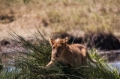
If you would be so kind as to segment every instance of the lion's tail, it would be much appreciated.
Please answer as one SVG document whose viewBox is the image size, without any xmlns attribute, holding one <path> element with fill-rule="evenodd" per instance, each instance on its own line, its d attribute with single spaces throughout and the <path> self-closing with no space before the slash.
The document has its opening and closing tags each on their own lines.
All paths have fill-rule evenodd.
<svg viewBox="0 0 120 79">
<path fill-rule="evenodd" d="M 97 63 L 97 61 L 92 59 L 91 58 L 88 52 L 87 53 L 87 58 L 93 63 Z"/>
</svg>

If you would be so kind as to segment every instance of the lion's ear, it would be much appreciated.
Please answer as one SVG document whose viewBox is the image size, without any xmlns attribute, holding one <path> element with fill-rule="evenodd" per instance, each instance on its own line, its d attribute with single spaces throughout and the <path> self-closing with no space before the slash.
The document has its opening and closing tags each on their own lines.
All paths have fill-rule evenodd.
<svg viewBox="0 0 120 79">
<path fill-rule="evenodd" d="M 51 46 L 54 44 L 54 40 L 50 38 L 49 37 L 49 42 Z"/>
<path fill-rule="evenodd" d="M 67 36 L 64 40 L 63 38 L 63 42 L 66 43 L 68 42 L 68 38 Z"/>
<path fill-rule="evenodd" d="M 65 38 L 66 44 L 68 41 L 68 37 Z"/>
</svg>

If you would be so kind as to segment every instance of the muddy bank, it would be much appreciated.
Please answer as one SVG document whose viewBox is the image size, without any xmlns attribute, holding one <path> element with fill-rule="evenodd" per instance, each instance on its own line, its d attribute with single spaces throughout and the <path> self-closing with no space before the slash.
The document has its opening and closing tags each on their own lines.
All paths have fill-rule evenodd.
<svg viewBox="0 0 120 79">
<path fill-rule="evenodd" d="M 85 35 L 81 37 L 77 37 L 69 34 L 67 33 L 62 33 L 58 35 L 54 35 L 53 37 L 54 39 L 58 37 L 63 38 L 67 36 L 69 39 L 68 43 L 70 44 L 73 43 L 80 43 L 85 45 L 89 48 L 95 47 L 95 49 L 96 47 L 98 51 L 99 49 L 98 54 L 102 57 L 104 57 L 107 61 L 111 62 L 116 61 L 120 61 L 120 51 L 116 51 L 117 50 L 120 50 L 120 42 L 118 38 L 112 34 L 91 34 L 93 33 L 85 34 Z M 0 40 L 0 59 L 3 59 L 3 62 L 10 60 L 8 59 L 12 57 L 13 58 L 18 56 L 20 54 L 17 52 L 26 52 L 30 51 L 30 50 L 26 48 L 22 45 L 22 41 L 21 41 L 17 39 L 2 39 L 4 40 Z M 36 39 L 34 38 L 25 38 L 25 40 L 30 42 L 34 44 L 37 44 L 38 43 Z M 115 51 L 113 51 L 111 50 L 115 50 Z"/>
<path fill-rule="evenodd" d="M 54 39 L 59 37 L 62 38 L 69 37 L 69 41 L 68 42 L 69 44 L 74 43 L 78 43 L 86 45 L 88 48 L 95 48 L 97 49 L 97 53 L 107 61 L 109 62 L 120 61 L 120 42 L 119 38 L 114 35 L 115 34 L 109 33 L 88 33 L 84 34 L 84 36 L 79 37 L 71 35 L 67 33 L 62 33 L 58 35 L 56 35 L 53 37 Z"/>
<path fill-rule="evenodd" d="M 115 34 L 109 33 L 85 33 L 84 36 L 79 37 L 71 35 L 67 33 L 63 33 L 53 36 L 53 38 L 57 38 L 58 37 L 62 38 L 69 37 L 69 41 L 68 42 L 69 44 L 74 43 L 80 43 L 85 45 L 90 48 L 94 47 L 95 48 L 99 49 L 100 50 L 109 50 L 107 51 L 112 50 L 119 50 L 120 48 L 120 42 L 119 38 L 114 35 Z"/>
<path fill-rule="evenodd" d="M 63 38 L 67 37 L 69 38 L 68 42 L 69 44 L 74 43 L 78 43 L 86 45 L 88 48 L 93 48 L 93 47 L 98 49 L 101 50 L 109 51 L 110 50 L 120 50 L 120 39 L 119 41 L 118 37 L 114 36 L 112 33 L 106 34 L 108 33 L 93 33 L 95 34 L 91 33 L 87 33 L 83 36 L 79 37 L 71 35 L 67 33 L 59 33 L 61 34 L 57 34 L 51 37 L 54 39 L 60 37 L 58 38 Z M 0 40 L 0 51 L 3 52 L 4 52 L 5 49 L 7 51 L 10 47 L 11 49 L 11 50 L 15 48 L 15 49 L 20 50 L 24 49 L 23 45 L 22 47 L 21 45 L 22 43 L 23 42 L 18 39 L 8 39 L 10 38 L 6 39 Z M 36 43 L 37 44 L 38 42 L 36 38 L 28 37 L 30 38 L 25 38 L 25 40 L 30 42 L 34 44 Z M 9 50 L 8 52 L 10 52 Z"/>
<path fill-rule="evenodd" d="M 120 50 L 113 50 L 107 51 L 97 50 L 97 53 L 102 57 L 106 60 L 104 61 L 111 62 L 116 62 L 120 61 Z"/>
</svg>

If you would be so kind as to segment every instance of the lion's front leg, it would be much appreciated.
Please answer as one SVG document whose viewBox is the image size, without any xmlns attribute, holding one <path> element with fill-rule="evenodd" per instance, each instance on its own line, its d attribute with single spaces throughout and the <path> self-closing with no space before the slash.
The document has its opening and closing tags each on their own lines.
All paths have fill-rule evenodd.
<svg viewBox="0 0 120 79">
<path fill-rule="evenodd" d="M 54 62 L 56 61 L 52 60 L 45 66 L 48 67 L 52 66 L 56 63 Z"/>
</svg>

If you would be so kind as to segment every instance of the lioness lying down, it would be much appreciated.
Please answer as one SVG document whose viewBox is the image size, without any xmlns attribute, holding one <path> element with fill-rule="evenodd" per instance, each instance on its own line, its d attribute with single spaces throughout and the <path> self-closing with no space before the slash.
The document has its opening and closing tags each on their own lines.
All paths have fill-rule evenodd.
<svg viewBox="0 0 120 79">
<path fill-rule="evenodd" d="M 80 66 L 82 64 L 86 64 L 87 63 L 87 59 L 89 59 L 92 63 L 96 63 L 96 61 L 91 59 L 89 55 L 85 46 L 80 44 L 69 44 L 71 45 L 67 44 L 68 38 L 66 37 L 67 38 L 63 39 L 58 38 L 54 40 L 53 39 L 49 39 L 50 44 L 52 47 L 51 61 L 46 65 L 48 67 L 54 65 L 56 62 L 61 61 L 63 63 L 67 64 L 71 66 Z"/>
</svg>

